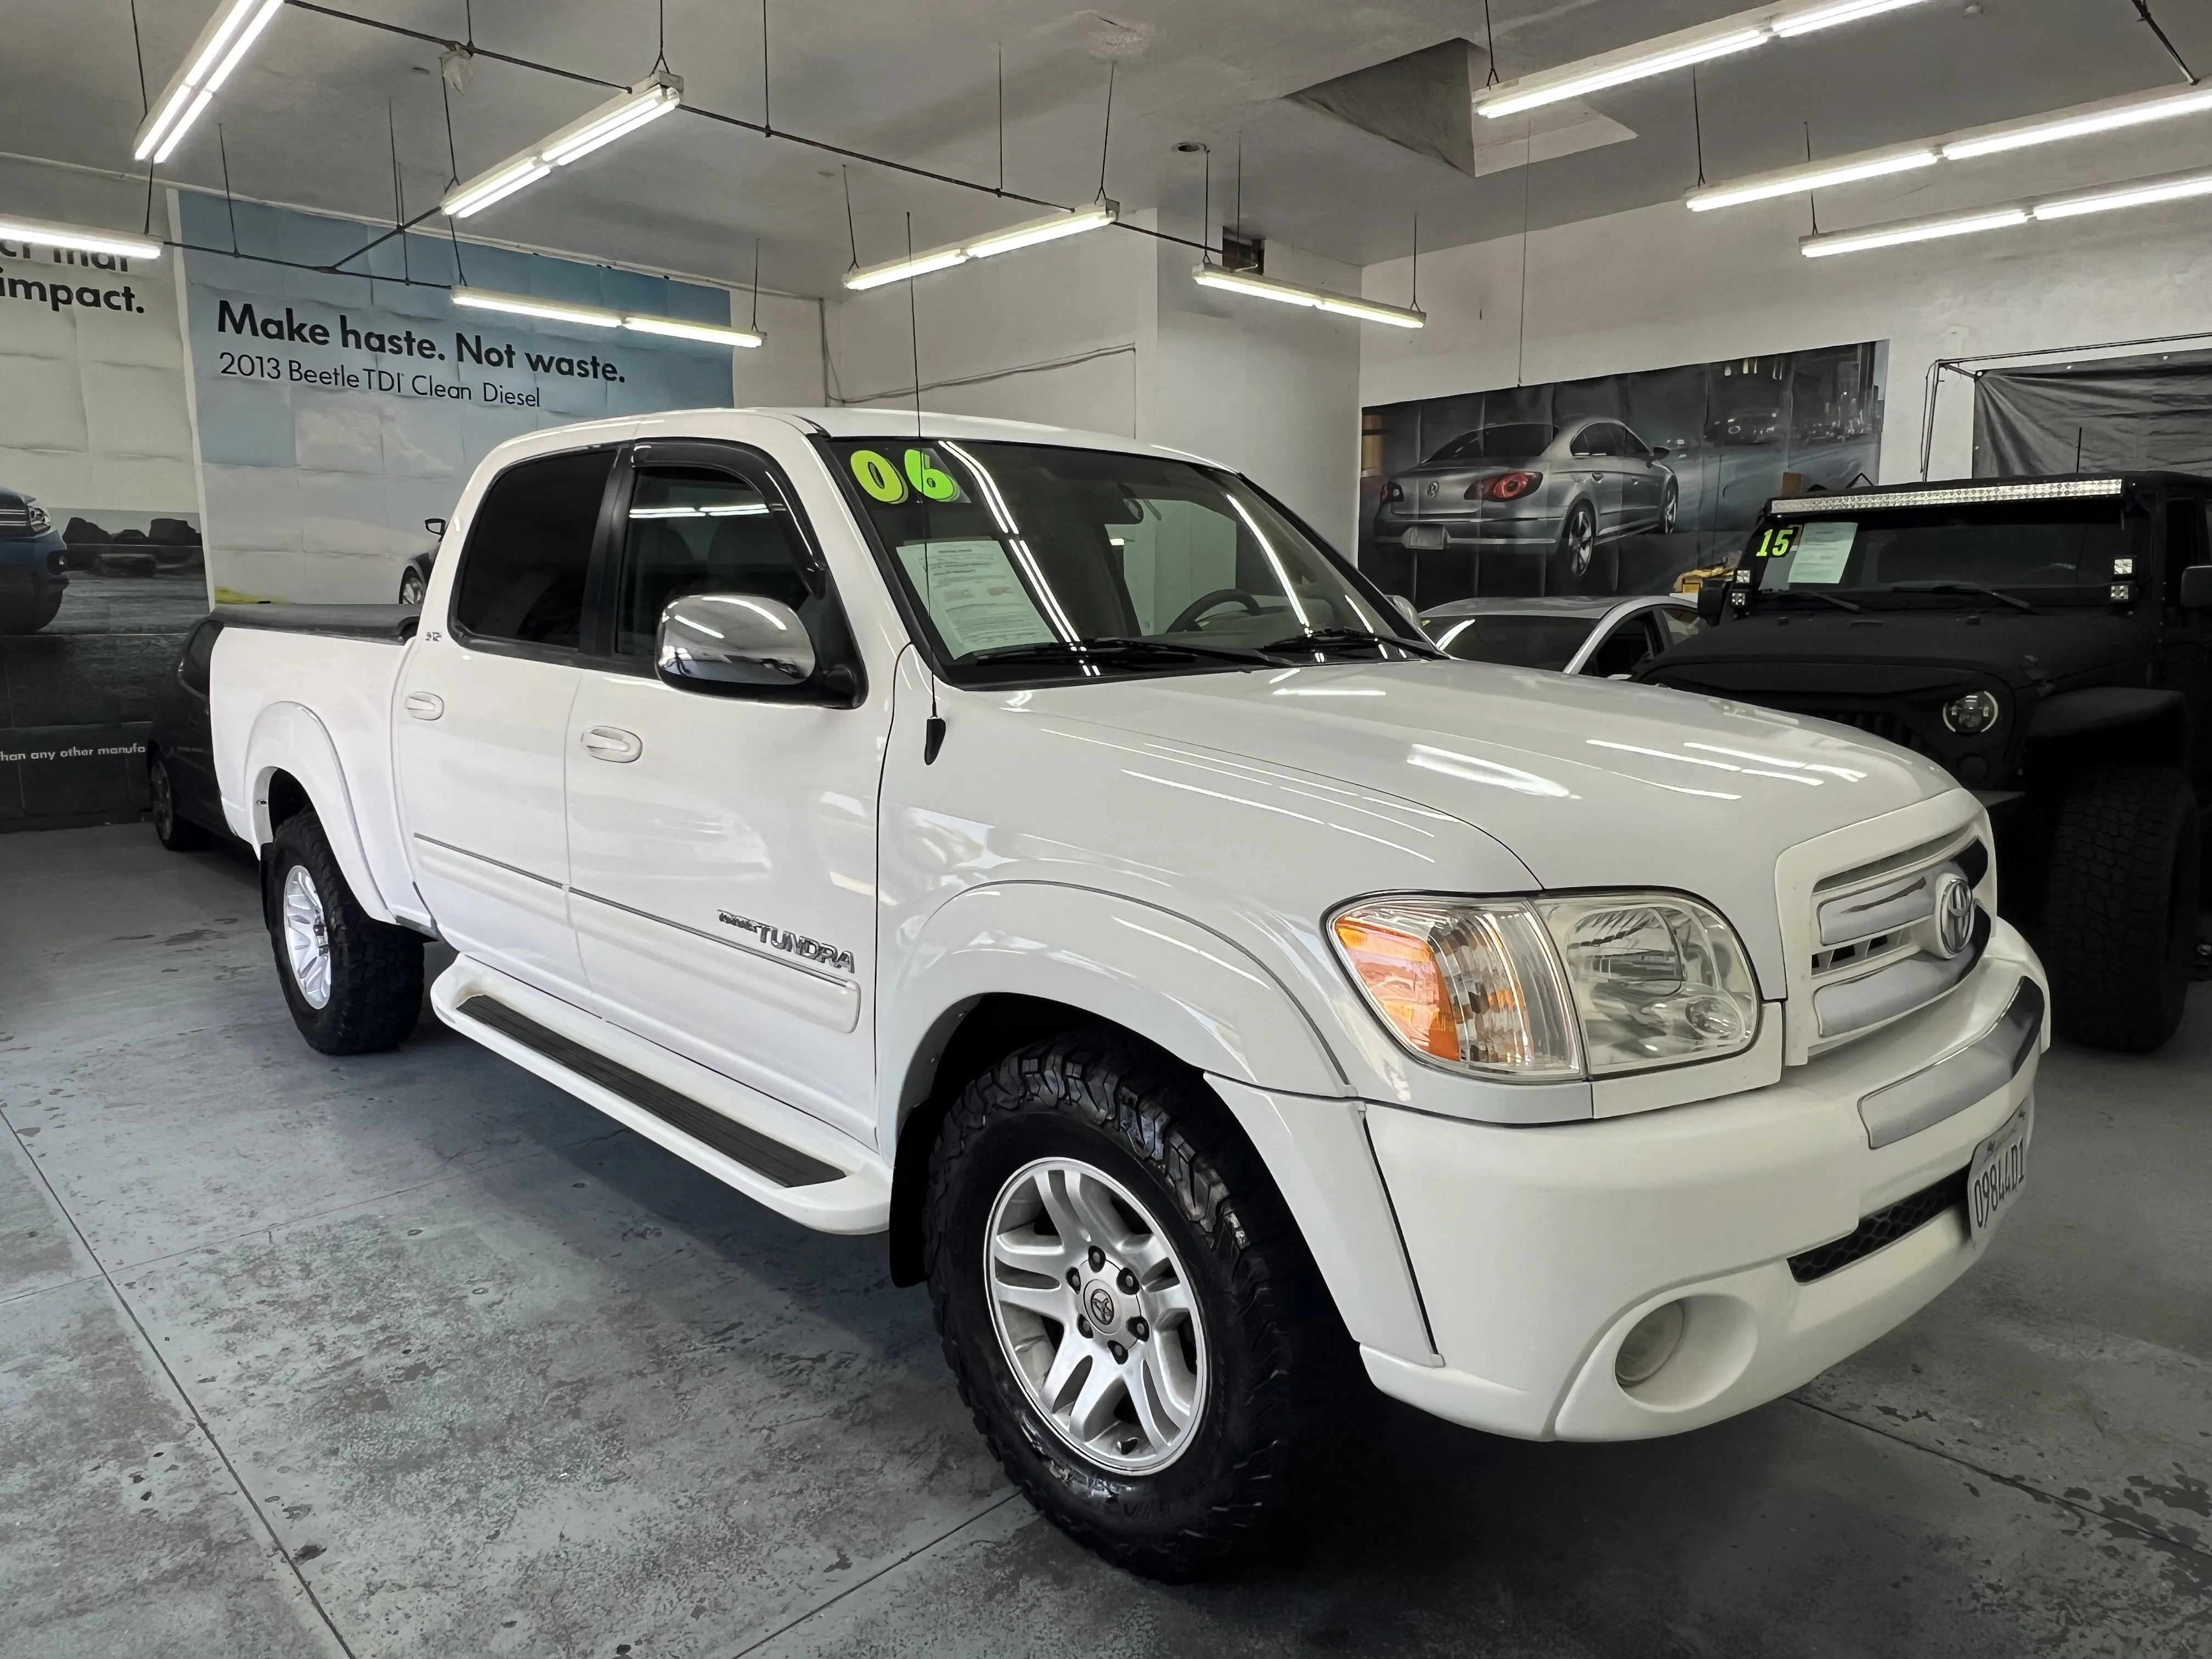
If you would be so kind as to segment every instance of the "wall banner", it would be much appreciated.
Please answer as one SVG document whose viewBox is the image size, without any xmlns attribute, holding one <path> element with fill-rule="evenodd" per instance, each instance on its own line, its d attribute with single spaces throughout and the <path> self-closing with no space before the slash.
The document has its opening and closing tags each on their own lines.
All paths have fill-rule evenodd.
<svg viewBox="0 0 2212 1659">
<path fill-rule="evenodd" d="M 144 804 L 143 720 L 182 630 L 206 608 L 198 507 L 173 258 L 142 261 L 0 241 L 0 830 L 136 817 Z M 30 173 L 23 187 L 65 191 L 69 182 Z"/>
<path fill-rule="evenodd" d="M 1731 560 L 1765 501 L 1790 489 L 1836 489 L 1877 474 L 1887 346 L 1876 342 L 1439 398 L 1370 408 L 1363 416 L 1360 563 L 1381 585 L 1426 607 L 1472 596 L 1665 592 L 1682 572 Z"/>
<path fill-rule="evenodd" d="M 393 602 L 411 562 L 439 545 L 425 520 L 447 519 L 475 464 L 497 442 L 538 428 L 676 408 L 729 405 L 733 396 L 732 348 L 454 307 L 446 291 L 451 284 L 727 325 L 732 313 L 729 290 L 419 234 L 391 237 L 362 252 L 384 228 L 198 195 L 182 199 L 190 337 L 212 586 L 218 602 Z"/>
</svg>

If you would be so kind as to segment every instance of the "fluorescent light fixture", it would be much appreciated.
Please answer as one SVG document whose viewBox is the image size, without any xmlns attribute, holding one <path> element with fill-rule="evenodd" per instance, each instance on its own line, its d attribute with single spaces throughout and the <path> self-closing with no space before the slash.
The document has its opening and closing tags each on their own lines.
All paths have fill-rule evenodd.
<svg viewBox="0 0 2212 1659">
<path fill-rule="evenodd" d="M 1425 313 L 1273 279 L 1250 273 L 1203 264 L 1193 269 L 1194 280 L 1200 285 L 1402 328 L 1419 329 L 1425 325 Z"/>
<path fill-rule="evenodd" d="M 1896 223 L 1860 230 L 1826 234 L 1801 240 L 1799 251 L 1806 258 L 1819 258 L 2015 227 L 2030 222 L 2028 210 L 2016 204 L 1997 209 Z"/>
<path fill-rule="evenodd" d="M 144 259 L 158 258 L 162 250 L 160 241 L 130 234 L 85 228 L 0 213 L 0 239 L 52 248 Z"/>
<path fill-rule="evenodd" d="M 1657 42 L 1658 51 L 1633 49 L 1590 60 L 1589 68 L 1540 77 L 1533 76 L 1506 84 L 1475 103 L 1476 111 L 1483 116 L 1495 119 L 1756 47 L 1771 38 L 1765 27 L 1738 28 L 1671 46 Z"/>
<path fill-rule="evenodd" d="M 860 291 L 949 268 L 966 261 L 969 256 L 964 247 L 955 245 L 930 251 L 913 257 L 848 271 L 843 279 L 843 285 L 850 290 Z"/>
<path fill-rule="evenodd" d="M 1702 212 L 1782 196 L 1793 195 L 1935 165 L 1941 159 L 1934 147 L 1923 147 L 1802 165 L 1692 191 L 1684 198 L 1691 210 Z"/>
<path fill-rule="evenodd" d="M 2177 93 L 2166 91 L 2124 97 L 1973 131 L 1940 143 L 1939 147 L 1945 160 L 1958 161 L 2108 131 L 2212 110 L 2212 86 L 2194 88 Z"/>
<path fill-rule="evenodd" d="M 2029 210 L 2037 220 L 2052 220 L 2209 195 L 2212 195 L 2212 172 L 2152 180 L 2125 186 L 2101 189 L 2039 202 Z"/>
<path fill-rule="evenodd" d="M 154 100 L 135 137 L 132 154 L 135 161 L 166 161 L 283 3 L 283 0 L 226 0 L 211 16 L 159 98 Z"/>
<path fill-rule="evenodd" d="M 622 325 L 629 330 L 653 335 L 748 349 L 761 347 L 764 337 L 757 332 L 731 327 L 649 315 L 626 314 L 622 317 Z"/>
<path fill-rule="evenodd" d="M 592 327 L 613 328 L 623 325 L 623 315 L 612 310 L 534 297 L 514 295 L 465 287 L 455 287 L 448 295 L 454 305 L 470 308 L 499 312 Z"/>
<path fill-rule="evenodd" d="M 511 196 L 549 174 L 555 167 L 568 165 L 634 131 L 681 105 L 684 88 L 680 79 L 663 70 L 647 76 L 628 89 L 555 131 L 533 149 L 510 157 L 448 191 L 439 206 L 449 217 L 465 218 Z"/>
<path fill-rule="evenodd" d="M 1119 205 L 1111 200 L 1103 200 L 1088 208 L 1068 213 L 1058 213 L 994 233 L 964 245 L 964 252 L 970 258 L 987 258 L 1111 225 L 1119 220 Z"/>
<path fill-rule="evenodd" d="M 1909 508 L 2053 499 L 2114 496 L 2123 493 L 2123 479 L 2109 477 L 2011 484 L 1835 494 L 1778 499 L 1768 502 L 1767 512 L 1773 517 L 1789 517 L 1886 508 Z"/>
<path fill-rule="evenodd" d="M 1835 3 L 1815 6 L 1806 10 L 1785 14 L 1777 18 L 1771 26 L 1776 37 L 1790 38 L 1922 3 L 1923 0 L 1836 0 Z"/>
</svg>

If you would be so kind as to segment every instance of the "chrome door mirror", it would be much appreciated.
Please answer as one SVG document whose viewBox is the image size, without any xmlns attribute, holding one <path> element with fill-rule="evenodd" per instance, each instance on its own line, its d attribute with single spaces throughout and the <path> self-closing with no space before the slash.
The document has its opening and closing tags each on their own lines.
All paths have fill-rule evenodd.
<svg viewBox="0 0 2212 1659">
<path fill-rule="evenodd" d="M 817 656 L 805 627 L 790 606 L 769 598 L 739 593 L 709 593 L 683 596 L 665 605 L 657 632 L 654 662 L 657 677 L 672 687 L 709 693 L 763 688 L 793 689 L 814 678 Z"/>
</svg>

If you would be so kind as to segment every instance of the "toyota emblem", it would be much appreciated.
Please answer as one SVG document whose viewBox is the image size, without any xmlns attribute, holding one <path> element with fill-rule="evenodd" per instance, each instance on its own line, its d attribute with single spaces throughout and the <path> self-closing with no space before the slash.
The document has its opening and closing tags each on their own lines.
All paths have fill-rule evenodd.
<svg viewBox="0 0 2212 1659">
<path fill-rule="evenodd" d="M 1094 1325 L 1102 1328 L 1109 1328 L 1115 1323 L 1117 1310 L 1112 1295 L 1102 1285 L 1094 1285 L 1088 1294 L 1087 1300 L 1090 1315 Z"/>
<path fill-rule="evenodd" d="M 1955 958 L 1969 948 L 1972 942 L 1978 909 L 1972 886 L 1960 873 L 1947 871 L 1938 880 L 1935 897 L 1935 915 L 1937 951 L 1945 958 Z"/>
</svg>

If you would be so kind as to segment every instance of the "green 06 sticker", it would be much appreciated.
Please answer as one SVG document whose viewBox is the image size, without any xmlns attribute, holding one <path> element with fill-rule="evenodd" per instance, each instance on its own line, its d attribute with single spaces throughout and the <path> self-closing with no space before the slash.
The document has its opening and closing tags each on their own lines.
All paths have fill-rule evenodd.
<svg viewBox="0 0 2212 1659">
<path fill-rule="evenodd" d="M 886 504 L 896 504 L 906 499 L 908 492 L 906 480 L 887 458 L 873 450 L 861 449 L 851 453 L 850 464 L 854 475 L 862 488 L 873 498 Z"/>
</svg>

